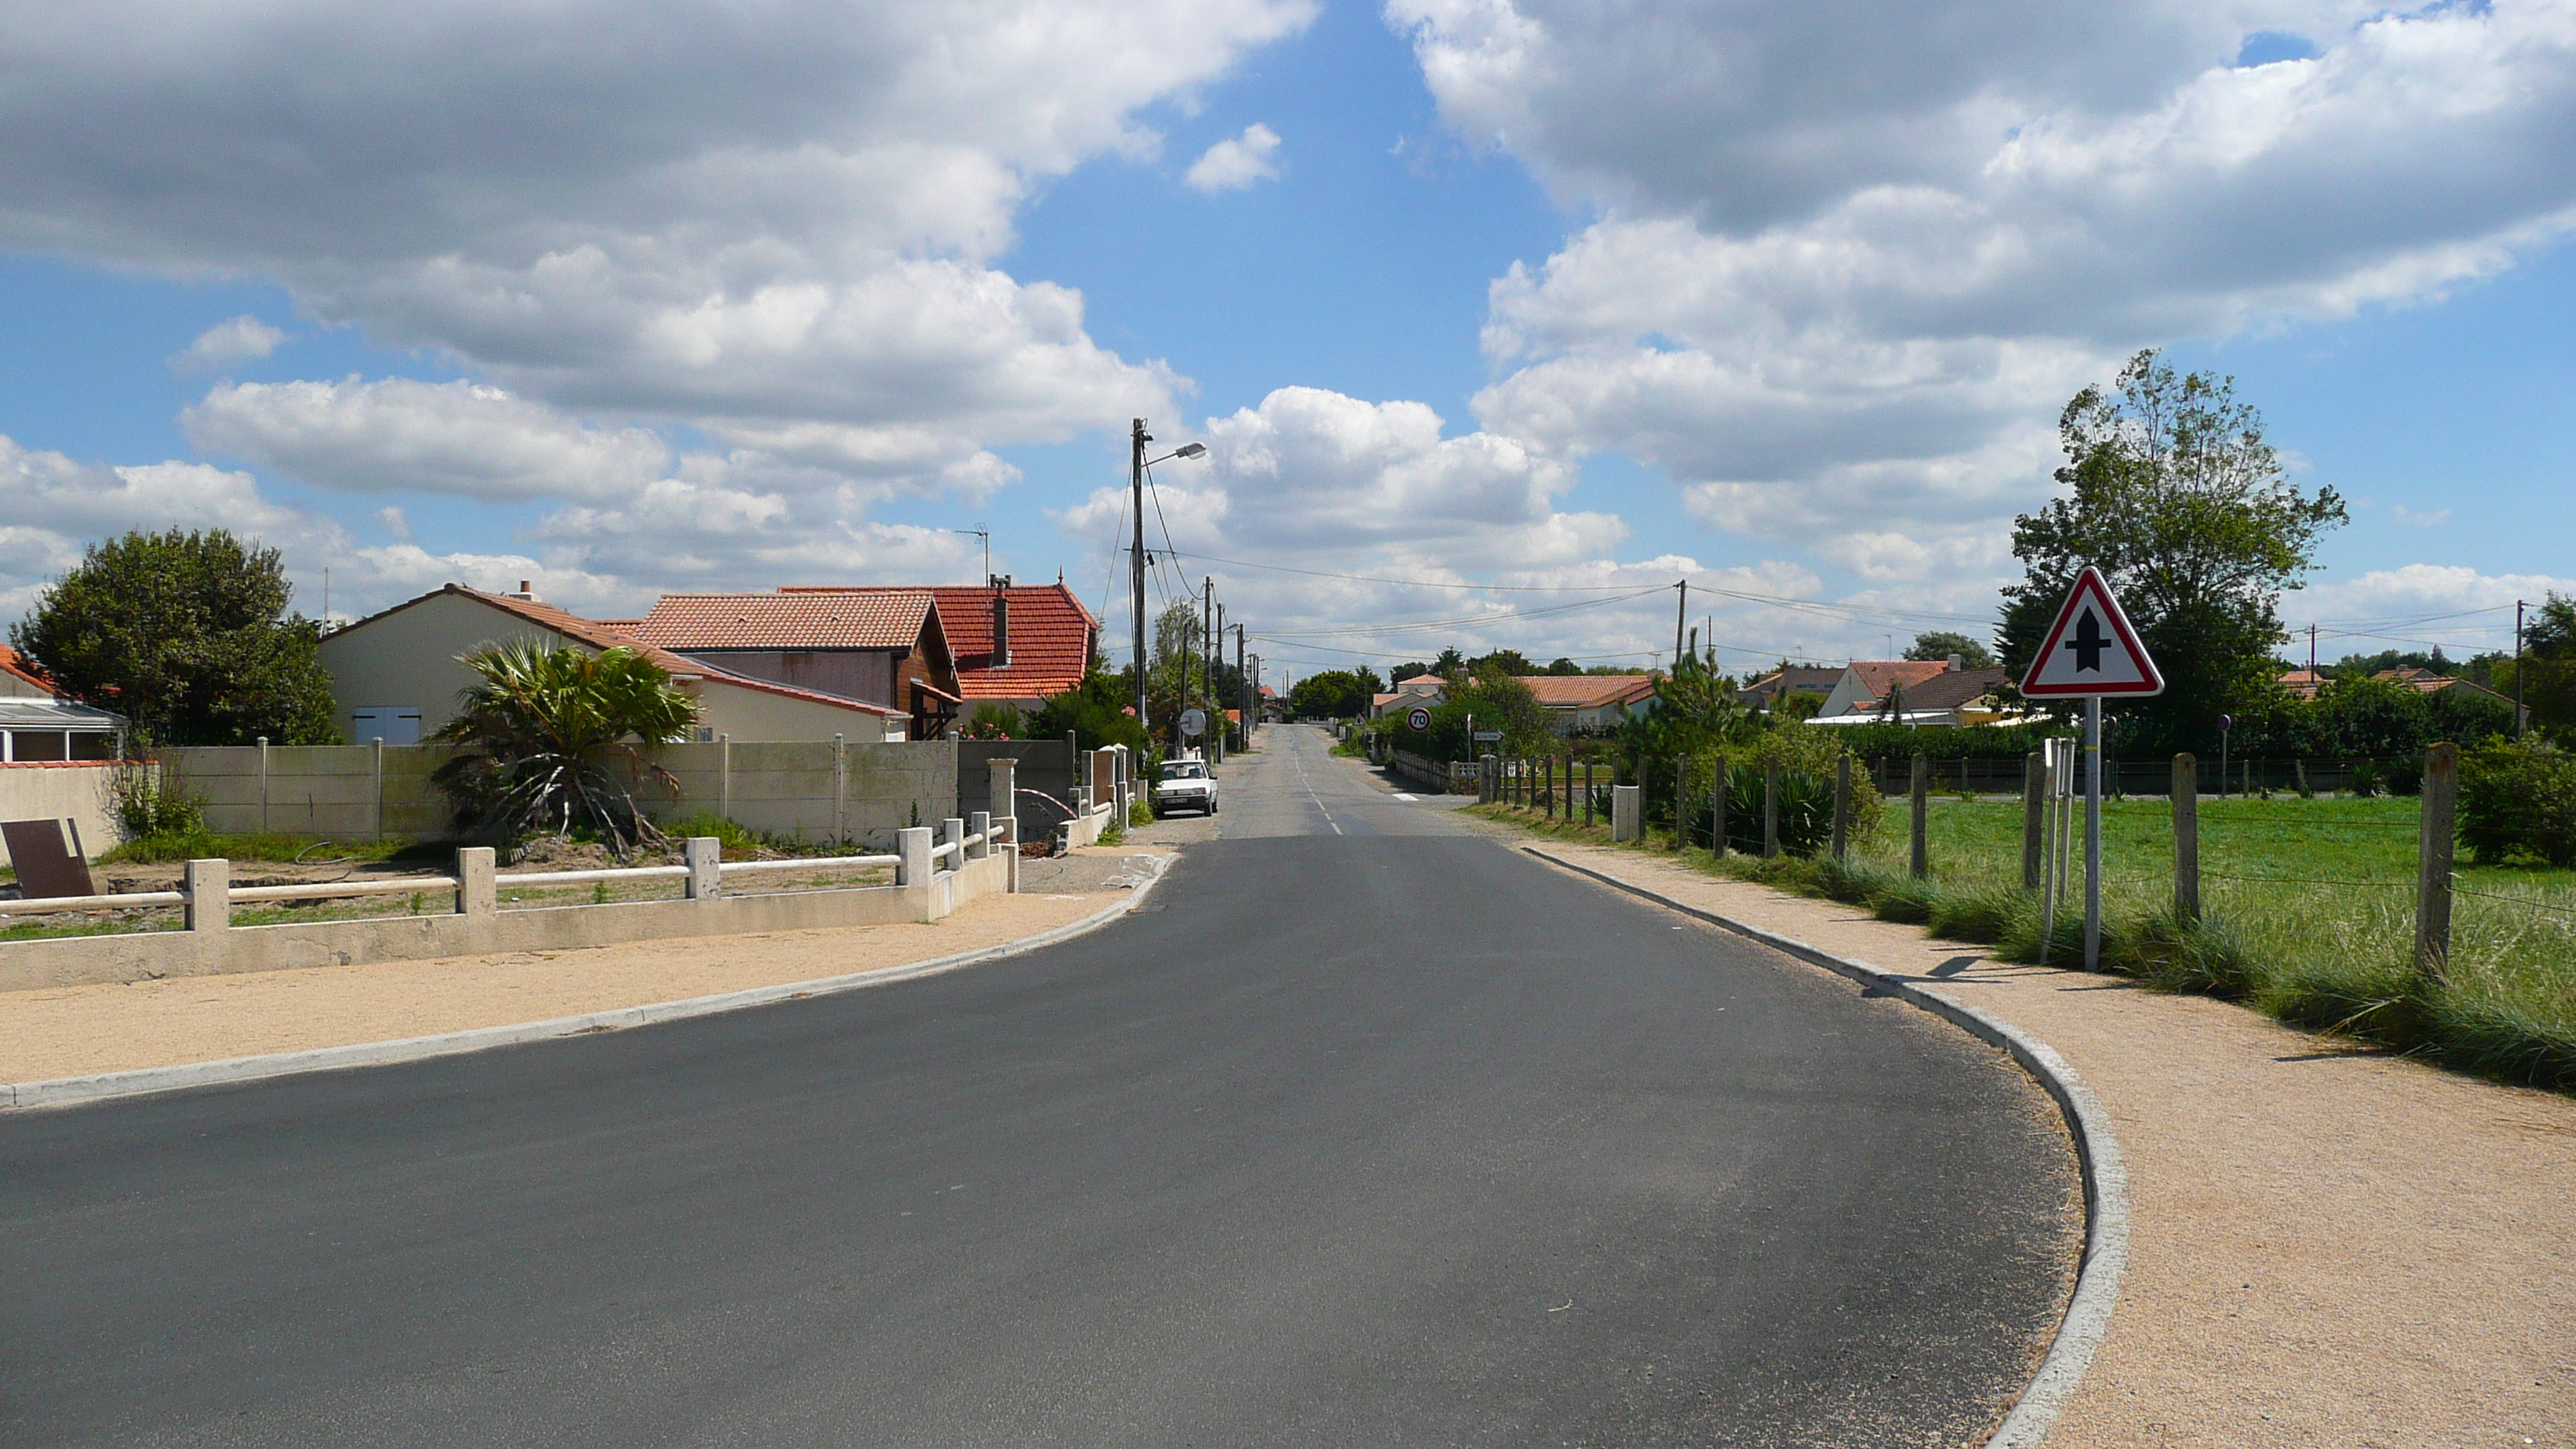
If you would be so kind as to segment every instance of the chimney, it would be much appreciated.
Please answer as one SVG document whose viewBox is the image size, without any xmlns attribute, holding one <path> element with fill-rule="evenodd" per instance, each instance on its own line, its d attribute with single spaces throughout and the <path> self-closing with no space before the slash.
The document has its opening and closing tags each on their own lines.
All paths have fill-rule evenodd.
<svg viewBox="0 0 2576 1449">
<path fill-rule="evenodd" d="M 994 594 L 993 625 L 993 645 L 989 667 L 997 669 L 1007 667 L 1010 662 L 1009 602 L 1007 591 L 997 588 Z"/>
<path fill-rule="evenodd" d="M 538 601 L 537 595 L 533 592 L 532 581 L 523 579 L 519 583 L 518 591 L 507 596 L 513 598 L 533 602 Z"/>
<path fill-rule="evenodd" d="M 1948 655 L 1946 659 L 1946 670 L 1953 673 L 1960 672 L 1964 669 L 1964 658 L 1962 654 L 1954 652 Z"/>
</svg>

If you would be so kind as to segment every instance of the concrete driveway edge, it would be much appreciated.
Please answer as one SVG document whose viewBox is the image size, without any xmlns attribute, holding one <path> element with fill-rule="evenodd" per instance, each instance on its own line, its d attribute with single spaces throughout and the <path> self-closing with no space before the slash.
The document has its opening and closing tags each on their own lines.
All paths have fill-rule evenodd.
<svg viewBox="0 0 2576 1449">
<path fill-rule="evenodd" d="M 251 1082 L 292 1075 L 395 1064 L 562 1037 L 627 1028 L 890 984 L 1015 955 L 1088 933 L 1139 907 L 1168 871 L 1172 856 L 1147 855 L 1134 858 L 1152 862 L 1149 876 L 1124 899 L 1079 920 L 1009 942 L 895 967 L 557 1018 L 375 1042 L 0 1085 L 0 1110 L 69 1106 L 129 1096 Z"/>
<path fill-rule="evenodd" d="M 1820 948 L 1673 898 L 1527 843 L 1519 848 L 1541 860 L 1746 937 L 1791 956 L 1852 979 L 1923 1009 L 2008 1052 L 2059 1104 L 2077 1149 L 2087 1208 L 2086 1246 L 2082 1265 L 2065 1314 L 2037 1373 L 1987 1442 L 1989 1449 L 2033 1449 L 2044 1441 L 2063 1406 L 2080 1383 L 2107 1330 L 2128 1255 L 2130 1219 L 2126 1170 L 2106 1112 L 2077 1074 L 2054 1049 L 2001 1019 L 1922 987 L 1905 976 L 1829 953 Z"/>
</svg>

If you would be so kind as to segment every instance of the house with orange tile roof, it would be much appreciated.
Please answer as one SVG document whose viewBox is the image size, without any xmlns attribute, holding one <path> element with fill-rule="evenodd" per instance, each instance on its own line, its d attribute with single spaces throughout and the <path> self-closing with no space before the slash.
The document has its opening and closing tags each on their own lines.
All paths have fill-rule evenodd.
<svg viewBox="0 0 2576 1449">
<path fill-rule="evenodd" d="M 1650 675 L 1543 675 L 1515 677 L 1519 683 L 1529 687 L 1547 713 L 1551 727 L 1559 734 L 1615 727 L 1624 720 L 1650 711 L 1656 703 L 1656 678 Z"/>
<path fill-rule="evenodd" d="M 699 739 L 750 742 L 821 741 L 840 736 L 851 742 L 899 741 L 908 737 L 908 715 L 899 709 L 742 675 L 640 641 L 630 634 L 545 603 L 524 582 L 516 593 L 489 593 L 453 583 L 336 630 L 319 641 L 319 659 L 331 676 L 339 726 L 354 743 L 416 744 L 455 717 L 458 695 L 478 680 L 460 659 L 476 647 L 524 638 L 549 648 L 634 649 L 664 669 L 700 706 Z"/>
<path fill-rule="evenodd" d="M 117 714 L 82 703 L 54 684 L 9 647 L 0 644 L 0 763 L 44 763 L 117 758 L 127 721 Z"/>
<path fill-rule="evenodd" d="M 2011 681 L 2011 672 L 2000 667 L 1966 668 L 1955 654 L 1946 660 L 1855 661 L 1847 666 L 1811 722 L 1823 724 L 1861 723 L 1896 715 L 1900 722 L 1918 725 L 1952 725 L 1999 722 L 2005 713 L 1991 703 Z"/>
<path fill-rule="evenodd" d="M 959 715 L 963 701 L 943 616 L 929 589 L 663 595 L 629 634 L 644 643 L 738 675 L 905 711 L 913 739 L 941 738 Z"/>
<path fill-rule="evenodd" d="M 925 592 L 934 602 L 954 658 L 955 688 L 968 719 L 978 704 L 991 703 L 1032 713 L 1053 696 L 1077 687 L 1099 661 L 1099 623 L 1064 582 L 1021 587 L 1002 577 L 987 585 L 879 586 L 788 586 L 779 592 L 793 596 L 854 596 Z"/>
</svg>

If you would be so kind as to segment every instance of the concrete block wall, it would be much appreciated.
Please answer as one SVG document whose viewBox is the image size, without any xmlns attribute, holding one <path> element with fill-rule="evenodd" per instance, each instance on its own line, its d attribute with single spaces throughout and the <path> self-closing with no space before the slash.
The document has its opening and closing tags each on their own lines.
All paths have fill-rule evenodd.
<svg viewBox="0 0 2576 1449">
<path fill-rule="evenodd" d="M 754 830 L 817 841 L 837 839 L 889 847 L 896 830 L 945 818 L 959 811 L 957 745 L 951 741 L 845 743 L 837 770 L 833 743 L 718 742 L 660 747 L 652 756 L 673 776 L 681 792 L 676 801 L 645 787 L 637 794 L 648 815 L 663 821 L 711 810 Z M 302 747 L 190 747 L 162 752 L 165 782 L 203 802 L 209 829 L 221 833 L 272 831 L 336 839 L 441 838 L 451 833 L 452 806 L 428 778 L 454 751 L 438 746 L 386 746 L 379 755 L 372 745 Z"/>
<path fill-rule="evenodd" d="M 0 765 L 0 820 L 72 819 L 77 823 L 83 850 L 92 858 L 123 842 L 124 837 L 115 815 L 109 787 L 113 764 L 94 762 L 69 763 L 20 763 Z M 0 843 L 0 865 L 9 864 L 5 843 Z"/>
</svg>

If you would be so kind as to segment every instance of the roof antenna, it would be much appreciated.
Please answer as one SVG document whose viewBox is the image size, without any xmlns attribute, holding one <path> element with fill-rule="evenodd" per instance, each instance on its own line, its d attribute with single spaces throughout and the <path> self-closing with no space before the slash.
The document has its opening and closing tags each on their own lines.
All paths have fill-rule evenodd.
<svg viewBox="0 0 2576 1449">
<path fill-rule="evenodd" d="M 980 524 L 976 529 L 951 529 L 952 533 L 979 537 L 983 544 L 984 577 L 988 587 L 992 580 L 992 573 L 990 565 L 990 529 Z"/>
</svg>

